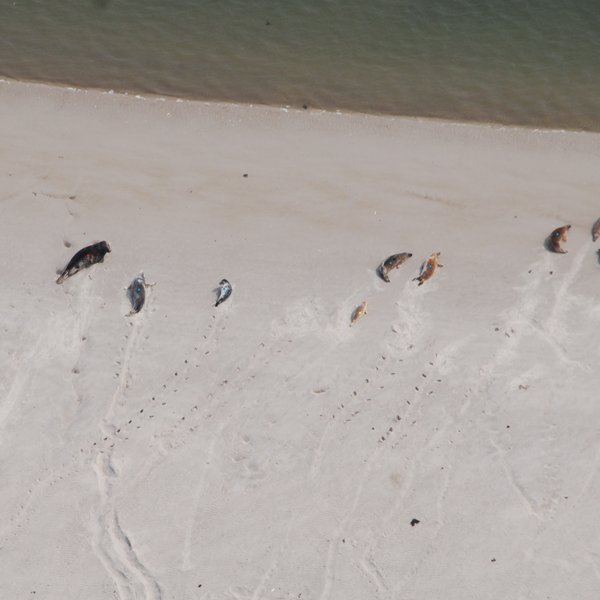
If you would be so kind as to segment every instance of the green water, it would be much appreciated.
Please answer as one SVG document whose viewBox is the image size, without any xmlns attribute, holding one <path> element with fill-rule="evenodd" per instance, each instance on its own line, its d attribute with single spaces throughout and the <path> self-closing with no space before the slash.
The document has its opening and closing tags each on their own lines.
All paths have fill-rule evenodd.
<svg viewBox="0 0 600 600">
<path fill-rule="evenodd" d="M 409 115 L 600 131 L 600 0 L 286 0 L 62 0 L 58 2 L 18 0 L 0 3 L 0 73 L 3 77 L 196 98 Z"/>
</svg>

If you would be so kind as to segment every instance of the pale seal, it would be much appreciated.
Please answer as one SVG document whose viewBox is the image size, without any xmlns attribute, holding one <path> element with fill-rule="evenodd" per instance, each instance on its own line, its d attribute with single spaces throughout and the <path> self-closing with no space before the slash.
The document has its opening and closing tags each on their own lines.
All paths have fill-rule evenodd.
<svg viewBox="0 0 600 600">
<path fill-rule="evenodd" d="M 217 307 L 223 302 L 228 299 L 232 292 L 232 287 L 228 280 L 222 279 L 219 284 L 218 292 L 219 294 L 218 298 L 216 302 L 215 307 Z"/>
<path fill-rule="evenodd" d="M 80 250 L 74 255 L 56 281 L 57 284 L 61 284 L 66 279 L 72 276 L 81 270 L 89 267 L 94 264 L 103 262 L 105 254 L 111 252 L 109 244 L 104 240 L 86 247 Z"/>
<path fill-rule="evenodd" d="M 351 319 L 350 326 L 354 325 L 360 318 L 367 314 L 367 302 L 365 301 L 355 309 L 351 317 Z"/>
</svg>

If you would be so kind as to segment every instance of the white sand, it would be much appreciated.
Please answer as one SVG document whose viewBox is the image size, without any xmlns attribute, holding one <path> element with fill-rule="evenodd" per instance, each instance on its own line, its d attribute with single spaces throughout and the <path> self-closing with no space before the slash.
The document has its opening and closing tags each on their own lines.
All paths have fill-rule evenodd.
<svg viewBox="0 0 600 600">
<path fill-rule="evenodd" d="M 0 599 L 338 600 L 597 599 L 600 588 L 600 370 L 600 266 L 589 228 L 600 215 L 600 136 L 385 118 L 146 99 L 5 82 L 0 84 L 1 319 L 0 368 Z M 80 247 L 104 238 L 113 246 L 105 262 L 56 286 L 56 273 Z M 155 285 L 142 312 L 130 320 L 124 289 L 141 270 Z M 388 254 L 403 251 L 415 254 L 384 284 L 373 271 Z M 542 241 L 553 228 L 572 223 L 565 256 L 546 252 Z M 439 250 L 444 268 L 420 288 L 413 281 L 424 258 Z M 224 276 L 235 286 L 232 297 L 216 310 L 214 288 Z M 350 329 L 350 312 L 365 299 L 369 313 Z"/>
</svg>

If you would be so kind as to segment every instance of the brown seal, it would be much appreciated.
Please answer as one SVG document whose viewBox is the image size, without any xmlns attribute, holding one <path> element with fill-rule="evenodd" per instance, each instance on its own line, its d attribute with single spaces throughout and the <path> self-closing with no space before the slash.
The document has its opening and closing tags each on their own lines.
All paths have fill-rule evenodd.
<svg viewBox="0 0 600 600">
<path fill-rule="evenodd" d="M 438 261 L 441 252 L 436 252 L 431 254 L 424 264 L 421 270 L 421 274 L 417 277 L 412 280 L 415 281 L 419 281 L 419 286 L 432 277 L 435 272 L 437 267 L 444 267 Z"/>
<path fill-rule="evenodd" d="M 355 309 L 352 315 L 351 320 L 350 326 L 354 325 L 360 318 L 366 314 L 367 314 L 367 302 L 365 301 Z"/>
<path fill-rule="evenodd" d="M 567 250 L 561 248 L 560 244 L 567 241 L 567 233 L 571 227 L 571 225 L 565 225 L 558 228 L 553 231 L 548 238 L 548 248 L 552 251 L 556 253 L 567 253 Z"/>
<path fill-rule="evenodd" d="M 594 224 L 592 228 L 592 236 L 594 243 L 600 236 L 600 217 Z"/>
<path fill-rule="evenodd" d="M 389 276 L 388 276 L 391 270 L 397 268 L 413 255 L 412 253 L 406 252 L 395 254 L 390 256 L 382 262 L 378 269 L 378 273 L 383 280 L 387 282 L 390 282 Z"/>
</svg>

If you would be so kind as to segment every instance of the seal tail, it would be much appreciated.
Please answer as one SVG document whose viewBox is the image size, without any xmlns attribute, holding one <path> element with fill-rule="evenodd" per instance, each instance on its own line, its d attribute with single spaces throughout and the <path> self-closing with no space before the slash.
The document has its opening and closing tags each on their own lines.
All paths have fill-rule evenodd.
<svg viewBox="0 0 600 600">
<path fill-rule="evenodd" d="M 71 276 L 71 274 L 68 270 L 64 270 L 56 280 L 56 283 L 60 285 L 61 284 L 69 277 Z"/>
<path fill-rule="evenodd" d="M 386 282 L 390 282 L 390 281 L 384 269 L 384 265 L 382 264 L 377 268 L 377 273 L 382 280 Z"/>
</svg>

